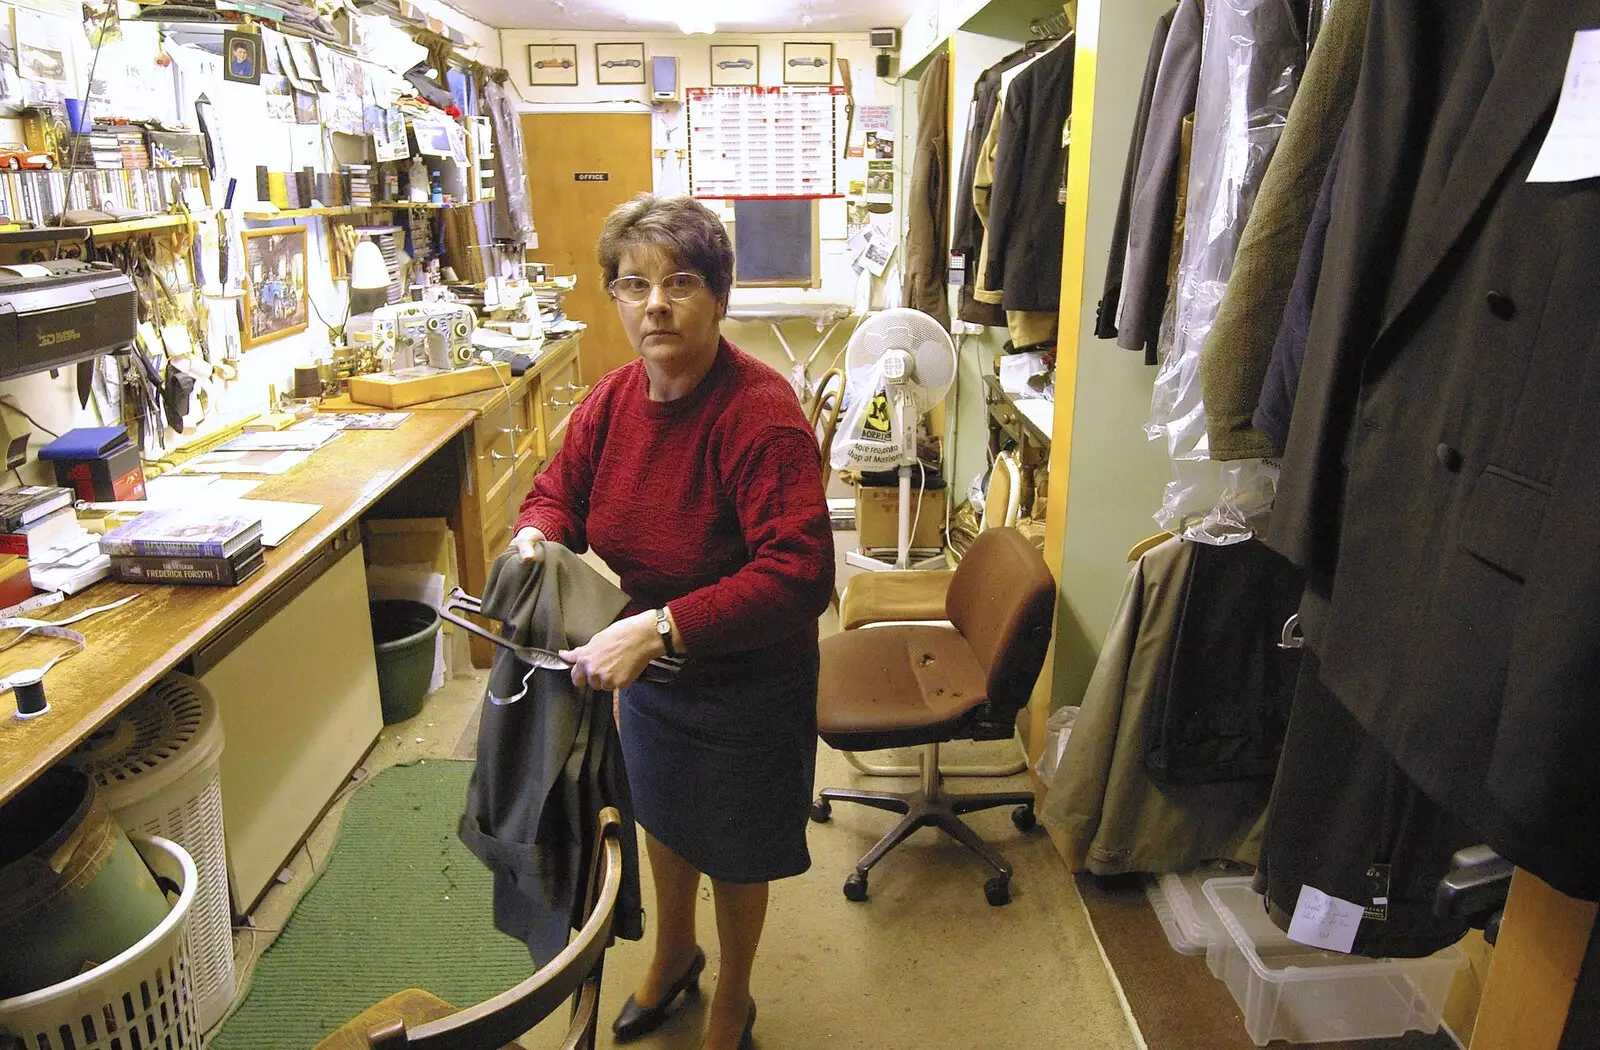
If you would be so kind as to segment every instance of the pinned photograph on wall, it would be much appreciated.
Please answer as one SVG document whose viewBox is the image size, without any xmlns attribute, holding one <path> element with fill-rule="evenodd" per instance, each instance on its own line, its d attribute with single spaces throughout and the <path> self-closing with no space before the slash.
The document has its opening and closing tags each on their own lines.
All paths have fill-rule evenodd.
<svg viewBox="0 0 1600 1050">
<path fill-rule="evenodd" d="M 13 9 L 13 28 L 18 71 L 23 78 L 65 89 L 70 79 L 69 63 L 72 57 L 72 33 L 77 28 L 65 19 L 27 8 L 17 7 Z"/>
<path fill-rule="evenodd" d="M 865 188 L 865 195 L 868 203 L 892 203 L 894 188 L 894 169 L 892 161 L 868 160 L 868 175 Z"/>
<path fill-rule="evenodd" d="M 865 139 L 865 156 L 871 160 L 892 160 L 894 156 L 894 141 L 892 133 L 879 131 L 867 131 Z"/>
<path fill-rule="evenodd" d="M 296 90 L 293 95 L 294 117 L 297 124 L 315 125 L 320 123 L 317 98 L 316 93 Z"/>
<path fill-rule="evenodd" d="M 529 84 L 536 86 L 576 86 L 579 82 L 577 63 L 577 44 L 529 44 L 528 48 Z"/>
<path fill-rule="evenodd" d="M 320 82 L 321 74 L 317 63 L 313 41 L 297 37 L 287 39 L 289 53 L 296 73 L 302 81 Z"/>
<path fill-rule="evenodd" d="M 223 35 L 223 52 L 224 60 L 222 68 L 223 80 L 232 82 L 259 85 L 262 81 L 264 63 L 261 38 L 256 34 L 227 29 Z"/>
<path fill-rule="evenodd" d="M 783 83 L 791 85 L 831 85 L 833 80 L 833 45 L 829 43 L 794 43 L 786 42 L 783 46 Z"/>
<path fill-rule="evenodd" d="M 120 18 L 117 9 L 117 0 L 83 0 L 82 9 L 84 30 L 91 47 L 98 47 L 105 43 L 123 40 Z"/>
<path fill-rule="evenodd" d="M 409 158 L 410 148 L 403 111 L 396 107 L 383 111 L 383 121 L 374 128 L 373 136 L 377 159 L 380 163 L 397 161 Z"/>
<path fill-rule="evenodd" d="M 609 42 L 596 44 L 596 83 L 609 85 L 622 84 L 645 84 L 645 47 L 643 43 L 622 43 Z"/>
<path fill-rule="evenodd" d="M 710 45 L 710 81 L 712 86 L 758 86 L 760 82 L 759 45 Z"/>
<path fill-rule="evenodd" d="M 412 121 L 412 129 L 416 137 L 419 153 L 430 156 L 454 158 L 455 153 L 450 129 L 455 123 L 443 118 L 436 120 L 418 114 Z"/>
<path fill-rule="evenodd" d="M 267 114 L 270 119 L 290 123 L 295 122 L 294 89 L 286 75 L 270 76 L 263 78 Z"/>
<path fill-rule="evenodd" d="M 308 328 L 309 316 L 306 281 L 307 227 L 297 226 L 242 230 L 248 291 L 242 302 L 245 316 L 242 328 L 242 344 L 246 349 L 291 335 Z"/>
</svg>

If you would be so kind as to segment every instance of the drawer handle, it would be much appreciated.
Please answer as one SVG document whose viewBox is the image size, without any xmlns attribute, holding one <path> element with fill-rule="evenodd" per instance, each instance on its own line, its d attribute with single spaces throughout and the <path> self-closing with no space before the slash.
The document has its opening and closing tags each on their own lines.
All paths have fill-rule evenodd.
<svg viewBox="0 0 1600 1050">
<path fill-rule="evenodd" d="M 579 403 L 579 399 L 575 399 L 569 401 L 555 400 L 553 399 L 547 402 L 547 405 L 551 407 L 572 407 Z"/>
<path fill-rule="evenodd" d="M 579 393 L 587 392 L 590 388 L 589 386 L 569 383 L 559 386 L 554 387 L 551 389 Z"/>
<path fill-rule="evenodd" d="M 511 461 L 517 458 L 513 455 L 504 455 L 491 450 L 490 453 L 490 459 L 493 461 Z"/>
<path fill-rule="evenodd" d="M 502 427 L 498 428 L 499 433 L 503 435 L 519 435 L 525 432 L 523 428 L 514 426 L 510 427 Z"/>
</svg>

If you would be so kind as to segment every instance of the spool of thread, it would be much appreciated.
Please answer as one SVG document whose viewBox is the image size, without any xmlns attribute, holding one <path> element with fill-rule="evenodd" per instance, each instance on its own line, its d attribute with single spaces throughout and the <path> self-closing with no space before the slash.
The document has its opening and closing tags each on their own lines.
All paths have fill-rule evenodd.
<svg viewBox="0 0 1600 1050">
<path fill-rule="evenodd" d="M 313 398 L 322 396 L 322 382 L 320 373 L 317 367 L 296 366 L 294 370 L 294 397 L 299 398 Z"/>
<path fill-rule="evenodd" d="M 34 672 L 19 672 L 11 678 L 17 706 L 16 719 L 21 720 L 32 719 L 48 712 L 49 708 L 41 675 Z"/>
</svg>

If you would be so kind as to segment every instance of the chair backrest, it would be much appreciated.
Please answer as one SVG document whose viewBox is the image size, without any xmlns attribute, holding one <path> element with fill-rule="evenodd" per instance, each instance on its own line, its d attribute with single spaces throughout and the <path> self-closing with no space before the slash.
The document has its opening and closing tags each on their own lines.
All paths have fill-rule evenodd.
<svg viewBox="0 0 1600 1050">
<path fill-rule="evenodd" d="M 620 834 L 621 820 L 617 810 L 607 807 L 600 814 L 595 855 L 590 864 L 584 925 L 561 953 L 520 984 L 486 1001 L 407 1031 L 403 1021 L 394 1021 L 366 1035 L 372 1048 L 419 1048 L 423 1050 L 499 1050 L 524 1035 L 568 1000 L 574 1000 L 572 1020 L 563 1047 L 594 1047 L 604 953 L 611 939 L 613 919 L 622 877 Z"/>
<path fill-rule="evenodd" d="M 995 527 L 1014 527 L 1019 519 L 1022 489 L 1020 468 L 1014 455 L 1008 452 L 1001 452 L 996 456 L 985 495 L 984 512 L 979 525 L 980 531 Z"/>
<path fill-rule="evenodd" d="M 817 384 L 815 397 L 808 415 L 809 421 L 814 431 L 823 415 L 825 401 L 830 393 L 837 395 L 844 388 L 845 374 L 841 368 L 830 368 L 821 378 Z M 836 396 L 835 401 L 840 400 Z"/>
<path fill-rule="evenodd" d="M 1046 563 L 1031 541 L 1015 528 L 999 527 L 980 532 L 952 576 L 945 603 L 946 615 L 970 646 L 985 671 L 990 716 L 1009 719 L 1026 704 L 1044 661 L 1055 617 L 1057 587 Z"/>
</svg>

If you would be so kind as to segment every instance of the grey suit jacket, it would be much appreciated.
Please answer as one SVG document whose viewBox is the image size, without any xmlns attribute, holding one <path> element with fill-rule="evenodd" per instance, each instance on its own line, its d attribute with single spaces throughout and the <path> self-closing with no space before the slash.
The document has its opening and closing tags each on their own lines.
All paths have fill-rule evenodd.
<svg viewBox="0 0 1600 1050">
<path fill-rule="evenodd" d="M 1326 685 L 1426 793 L 1458 814 L 1497 851 L 1569 895 L 1600 898 L 1600 703 L 1600 549 L 1594 542 L 1595 507 L 1600 506 L 1600 302 L 1593 281 L 1600 264 L 1600 185 L 1527 182 L 1551 121 L 1575 32 L 1600 25 L 1600 0 L 1488 0 L 1471 4 L 1386 0 L 1376 5 L 1333 202 L 1327 243 L 1269 542 L 1311 572 L 1302 616 Z"/>
<path fill-rule="evenodd" d="M 1167 298 L 1167 272 L 1175 219 L 1183 118 L 1194 111 L 1198 85 L 1204 17 L 1203 0 L 1180 0 L 1167 37 L 1154 90 L 1128 218 L 1128 233 L 1120 302 L 1114 314 L 1118 346 L 1139 352 L 1156 343 Z"/>
<path fill-rule="evenodd" d="M 624 880 L 615 921 L 618 935 L 632 940 L 642 936 L 642 914 L 634 827 L 609 693 L 578 692 L 565 672 L 532 670 L 504 649 L 497 649 L 487 693 L 503 699 L 517 696 L 527 682 L 526 696 L 508 705 L 483 702 L 476 763 L 458 831 L 463 843 L 495 873 L 495 922 L 501 931 L 526 942 L 534 959 L 543 964 L 560 952 L 581 909 L 599 809 L 614 804 L 624 814 Z M 482 603 L 484 616 L 504 623 L 504 634 L 514 642 L 556 651 L 582 644 L 612 622 L 628 602 L 627 596 L 566 548 L 546 542 L 539 561 L 525 565 L 513 550 L 502 554 L 493 565 Z"/>
</svg>

